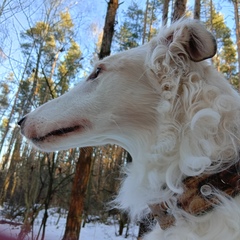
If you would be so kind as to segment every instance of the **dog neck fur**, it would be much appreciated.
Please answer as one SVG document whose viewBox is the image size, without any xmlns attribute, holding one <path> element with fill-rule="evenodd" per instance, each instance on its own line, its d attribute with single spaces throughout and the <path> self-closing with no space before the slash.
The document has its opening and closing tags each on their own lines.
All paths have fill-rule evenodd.
<svg viewBox="0 0 240 240">
<path fill-rule="evenodd" d="M 238 160 L 240 128 L 240 98 L 225 79 L 206 61 L 200 61 L 212 56 L 216 48 L 211 35 L 198 25 L 196 30 L 194 23 L 187 27 L 184 19 L 182 25 L 178 23 L 169 28 L 165 28 L 150 43 L 150 48 L 146 60 L 147 76 L 155 90 L 160 94 L 159 103 L 156 109 L 158 113 L 157 126 L 154 132 L 148 132 L 140 133 L 135 139 L 139 139 L 134 149 L 128 149 L 133 157 L 133 162 L 126 170 L 126 176 L 116 202 L 121 209 L 128 209 L 133 219 L 139 219 L 149 212 L 148 204 L 167 202 L 175 216 L 179 218 L 183 213 L 176 208 L 176 195 L 183 193 L 182 180 L 187 176 L 195 176 L 203 173 L 220 171 Z M 189 56 L 189 49 L 186 45 L 186 39 L 189 35 L 189 29 L 194 29 L 194 36 L 200 46 L 204 42 L 209 46 L 201 46 L 204 50 L 202 56 L 198 56 L 200 50 L 195 54 L 196 58 L 193 62 L 193 56 Z"/>
</svg>

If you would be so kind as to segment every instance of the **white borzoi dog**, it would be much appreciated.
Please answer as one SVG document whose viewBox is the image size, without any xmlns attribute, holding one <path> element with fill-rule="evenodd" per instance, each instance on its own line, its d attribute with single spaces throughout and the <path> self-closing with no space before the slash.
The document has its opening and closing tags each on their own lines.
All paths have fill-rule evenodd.
<svg viewBox="0 0 240 240">
<path fill-rule="evenodd" d="M 133 219 L 138 219 L 151 212 L 158 217 L 159 222 L 150 233 L 146 235 L 144 239 L 153 240 L 188 240 L 240 240 L 240 199 L 237 195 L 239 183 L 238 174 L 234 182 L 234 194 L 229 195 L 225 189 L 229 184 L 223 179 L 220 185 L 212 183 L 217 178 L 215 174 L 225 170 L 239 162 L 240 132 L 240 97 L 223 76 L 216 71 L 207 59 L 213 57 L 216 51 L 216 43 L 214 37 L 197 20 L 183 19 L 168 27 L 163 27 L 157 36 L 145 45 L 107 57 L 97 62 L 93 71 L 88 78 L 66 94 L 43 105 L 24 117 L 19 123 L 22 133 L 38 148 L 45 151 L 51 151 L 104 144 L 118 144 L 127 150 L 131 155 L 133 159 L 127 170 L 127 176 L 123 182 L 118 196 L 115 202 L 119 208 L 128 211 Z M 184 181 L 188 180 L 199 183 L 198 176 L 205 176 L 204 186 L 191 187 L 187 190 Z M 197 197 L 203 199 L 201 211 L 194 209 Z M 170 217 L 171 221 L 161 228 L 161 222 Z M 227 171 L 227 179 L 232 177 L 231 170 Z M 190 190 L 197 188 L 197 193 L 188 194 Z M 162 208 L 166 217 L 161 218 L 161 208 L 164 204 Z M 207 196 L 214 196 L 213 200 Z M 205 206 L 210 203 L 210 207 Z"/>
</svg>

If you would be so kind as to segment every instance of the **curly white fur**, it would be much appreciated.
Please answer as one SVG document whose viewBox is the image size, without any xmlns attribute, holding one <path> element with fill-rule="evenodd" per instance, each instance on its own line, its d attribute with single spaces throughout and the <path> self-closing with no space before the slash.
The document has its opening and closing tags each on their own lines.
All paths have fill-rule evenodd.
<svg viewBox="0 0 240 240">
<path fill-rule="evenodd" d="M 229 200 L 219 193 L 217 195 L 222 201 L 222 205 L 213 212 L 203 217 L 195 217 L 182 213 L 176 206 L 176 194 L 182 194 L 182 180 L 187 176 L 194 176 L 208 172 L 218 172 L 237 161 L 239 153 L 240 119 L 240 100 L 239 96 L 225 78 L 221 75 L 207 62 L 192 62 L 181 42 L 175 42 L 173 47 L 167 45 L 164 36 L 168 36 L 172 31 L 181 32 L 190 21 L 184 20 L 176 23 L 169 28 L 164 28 L 151 42 L 152 48 L 146 60 L 146 67 L 149 72 L 149 78 L 161 97 L 158 108 L 159 115 L 158 119 L 159 123 L 157 139 L 149 154 L 142 153 L 141 165 L 133 162 L 117 199 L 123 209 L 128 209 L 131 213 L 133 218 L 141 216 L 140 211 L 144 216 L 148 210 L 147 204 L 157 203 L 166 201 L 177 219 L 176 226 L 164 231 L 157 226 L 155 230 L 143 239 L 155 240 L 160 239 L 190 239 L 194 240 L 203 239 L 240 239 L 240 206 L 237 198 Z"/>
<path fill-rule="evenodd" d="M 21 122 L 22 132 L 38 148 L 49 151 L 64 149 L 71 147 L 95 145 L 110 143 L 118 144 L 127 149 L 133 157 L 133 162 L 126 168 L 126 177 L 123 181 L 119 194 L 114 202 L 118 207 L 129 212 L 133 220 L 140 219 L 150 212 L 148 205 L 166 201 L 176 219 L 176 225 L 163 231 L 158 226 L 143 239 L 148 240 L 187 240 L 240 240 L 240 197 L 230 199 L 217 191 L 213 191 L 222 203 L 215 207 L 213 211 L 201 217 L 197 217 L 187 214 L 177 207 L 177 197 L 183 192 L 182 181 L 188 176 L 196 176 L 202 173 L 215 173 L 235 163 L 239 159 L 240 135 L 240 98 L 238 94 L 221 74 L 216 71 L 206 59 L 212 57 L 217 49 L 212 35 L 197 21 L 186 19 L 176 22 L 171 26 L 160 29 L 159 34 L 148 43 L 140 47 L 123 52 L 106 58 L 96 63 L 96 68 L 102 69 L 98 77 L 88 79 L 63 96 L 47 103 L 26 116 Z"/>
</svg>

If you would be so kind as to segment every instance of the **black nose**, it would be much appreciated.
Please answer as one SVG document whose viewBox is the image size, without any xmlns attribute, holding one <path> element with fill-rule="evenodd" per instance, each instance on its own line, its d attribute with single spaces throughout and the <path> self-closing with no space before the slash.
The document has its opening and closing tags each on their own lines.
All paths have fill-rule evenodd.
<svg viewBox="0 0 240 240">
<path fill-rule="evenodd" d="M 22 126 L 24 122 L 26 119 L 26 117 L 23 117 L 20 121 L 19 120 L 17 124 L 20 126 Z"/>
</svg>

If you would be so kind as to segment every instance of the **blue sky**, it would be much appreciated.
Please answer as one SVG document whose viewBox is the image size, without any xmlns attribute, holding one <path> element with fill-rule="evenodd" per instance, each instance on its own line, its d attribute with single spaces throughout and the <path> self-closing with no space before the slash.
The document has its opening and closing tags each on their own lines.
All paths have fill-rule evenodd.
<svg viewBox="0 0 240 240">
<path fill-rule="evenodd" d="M 24 9 L 24 14 L 21 10 L 12 16 L 10 11 L 6 16 L 9 17 L 5 20 L 4 18 L 0 18 L 0 24 L 4 26 L 8 31 L 6 38 L 2 35 L 3 39 L 1 47 L 9 58 L 0 62 L 0 79 L 4 77 L 5 73 L 12 71 L 16 73 L 18 80 L 22 71 L 16 70 L 21 68 L 24 61 L 19 50 L 19 38 L 20 32 L 24 31 L 30 27 L 35 21 L 40 20 L 42 15 L 41 10 L 43 6 L 43 0 L 32 0 L 31 11 L 26 3 L 31 3 L 31 1 L 26 1 Z M 80 46 L 86 61 L 90 61 L 92 57 L 92 53 L 99 34 L 103 28 L 107 5 L 107 0 L 100 0 L 96 1 L 90 0 L 81 0 L 77 1 L 68 0 L 62 8 L 68 7 L 72 15 L 75 25 L 78 25 L 77 29 L 76 39 Z M 232 36 L 235 40 L 235 30 L 233 7 L 227 0 L 221 0 L 219 1 L 215 0 L 214 3 L 217 9 L 223 14 L 228 26 L 232 29 Z M 122 11 L 127 9 L 127 8 L 132 2 L 132 0 L 119 0 L 119 2 L 124 2 L 119 6 L 117 20 L 117 21 L 120 26 L 123 20 Z M 140 6 L 145 7 L 146 0 L 136 0 Z M 188 9 L 193 10 L 194 1 L 190 0 L 188 3 Z"/>
</svg>

